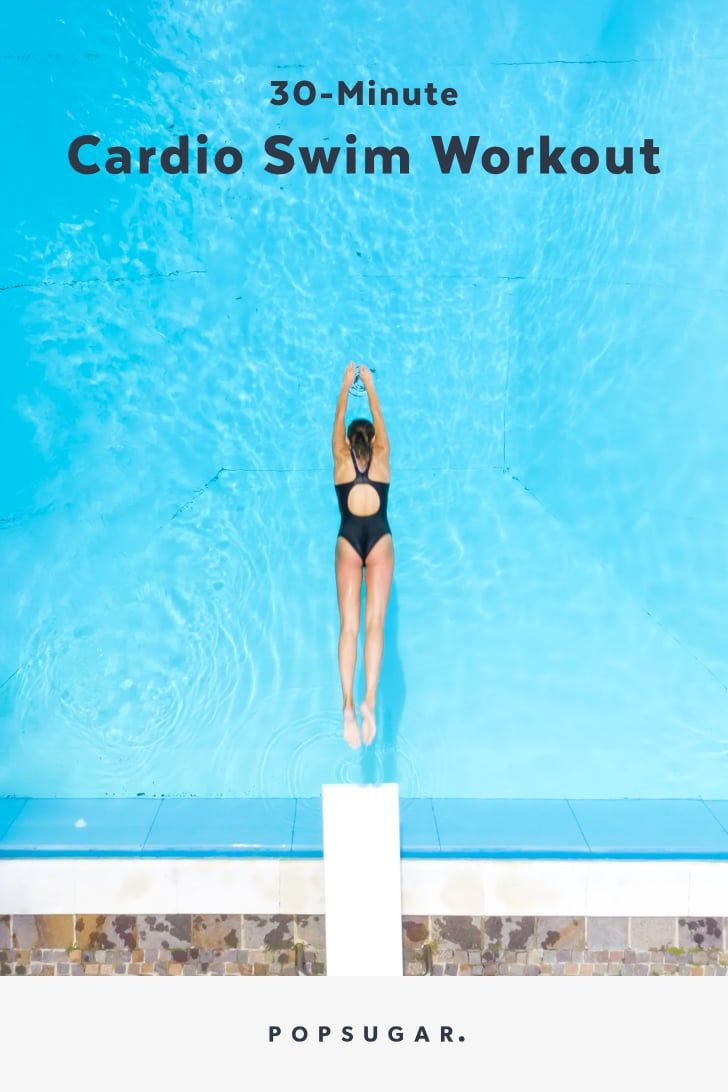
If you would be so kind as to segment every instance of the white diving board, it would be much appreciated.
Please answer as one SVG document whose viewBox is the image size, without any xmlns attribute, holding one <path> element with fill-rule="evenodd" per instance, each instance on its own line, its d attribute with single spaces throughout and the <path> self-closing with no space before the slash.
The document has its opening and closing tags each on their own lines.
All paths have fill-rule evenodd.
<svg viewBox="0 0 728 1092">
<path fill-rule="evenodd" d="M 381 976 L 398 977 L 403 975 L 401 870 L 400 857 L 399 790 L 396 783 L 373 785 L 334 784 L 322 786 L 326 954 L 327 976 Z"/>
</svg>

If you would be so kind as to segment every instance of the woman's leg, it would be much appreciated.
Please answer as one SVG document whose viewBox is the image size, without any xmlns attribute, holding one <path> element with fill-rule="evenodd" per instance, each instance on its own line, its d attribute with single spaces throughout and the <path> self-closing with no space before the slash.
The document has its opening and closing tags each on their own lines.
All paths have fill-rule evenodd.
<svg viewBox="0 0 728 1092">
<path fill-rule="evenodd" d="M 380 538 L 367 556 L 365 581 L 366 587 L 364 663 L 366 683 L 365 699 L 360 706 L 362 717 L 362 737 L 365 744 L 372 742 L 376 732 L 375 715 L 376 696 L 383 652 L 383 628 L 391 586 L 394 564 L 394 554 L 392 536 L 388 533 Z"/>
<path fill-rule="evenodd" d="M 362 573 L 362 560 L 350 542 L 339 536 L 336 543 L 335 562 L 337 592 L 340 620 L 340 631 L 338 649 L 338 658 L 342 689 L 344 713 L 344 737 L 347 743 L 354 748 L 358 748 L 360 744 L 359 730 L 354 709 L 353 688 L 360 615 Z"/>
</svg>

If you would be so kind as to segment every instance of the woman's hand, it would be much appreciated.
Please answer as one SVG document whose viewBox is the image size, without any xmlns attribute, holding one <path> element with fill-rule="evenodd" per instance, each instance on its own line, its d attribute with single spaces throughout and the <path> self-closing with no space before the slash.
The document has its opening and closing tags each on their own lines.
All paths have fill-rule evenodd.
<svg viewBox="0 0 728 1092">
<path fill-rule="evenodd" d="M 349 362 L 345 370 L 342 381 L 342 388 L 346 388 L 348 390 L 354 382 L 356 377 L 356 367 L 354 363 Z"/>
<path fill-rule="evenodd" d="M 366 365 L 360 365 L 359 372 L 359 376 L 365 388 L 368 390 L 370 386 L 373 386 L 374 381 L 372 372 L 370 370 Z"/>
</svg>

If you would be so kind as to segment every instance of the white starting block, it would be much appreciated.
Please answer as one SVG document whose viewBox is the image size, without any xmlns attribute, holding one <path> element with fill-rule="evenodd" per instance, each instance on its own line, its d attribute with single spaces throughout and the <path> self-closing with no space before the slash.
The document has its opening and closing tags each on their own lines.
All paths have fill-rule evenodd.
<svg viewBox="0 0 728 1092">
<path fill-rule="evenodd" d="M 398 784 L 375 785 L 334 784 L 322 786 L 326 953 L 327 976 L 403 976 L 399 802 Z"/>
</svg>

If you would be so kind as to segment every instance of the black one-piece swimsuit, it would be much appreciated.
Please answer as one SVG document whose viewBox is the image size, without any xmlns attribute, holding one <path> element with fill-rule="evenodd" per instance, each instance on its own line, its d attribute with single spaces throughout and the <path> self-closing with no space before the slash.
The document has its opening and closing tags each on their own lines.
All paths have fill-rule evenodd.
<svg viewBox="0 0 728 1092">
<path fill-rule="evenodd" d="M 374 545 L 384 534 L 392 532 L 387 518 L 387 503 L 390 483 L 377 481 L 370 479 L 368 473 L 371 457 L 364 471 L 360 471 L 357 465 L 353 450 L 350 450 L 356 476 L 353 481 L 335 484 L 341 517 L 341 521 L 338 534 L 350 543 L 362 559 L 362 564 L 366 565 L 366 558 Z M 380 506 L 376 512 L 370 515 L 356 515 L 348 509 L 348 496 L 353 486 L 364 481 L 373 487 L 379 496 Z"/>
</svg>

